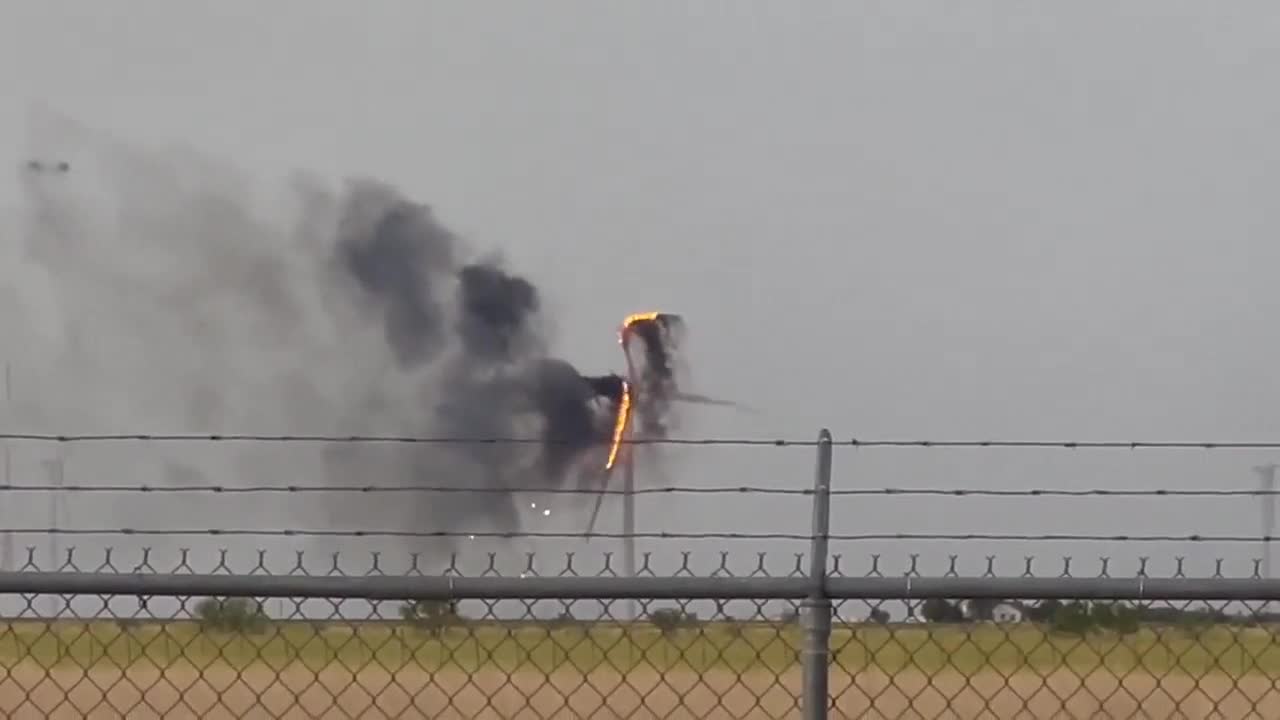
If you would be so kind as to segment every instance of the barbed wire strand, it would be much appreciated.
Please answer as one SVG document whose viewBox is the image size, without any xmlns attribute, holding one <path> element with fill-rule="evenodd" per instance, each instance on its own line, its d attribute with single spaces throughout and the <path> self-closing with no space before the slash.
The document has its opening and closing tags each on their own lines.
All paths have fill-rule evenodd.
<svg viewBox="0 0 1280 720">
<path fill-rule="evenodd" d="M 1119 489 L 1079 489 L 1057 488 L 1005 489 L 975 488 L 864 488 L 858 489 L 831 490 L 832 496 L 938 496 L 961 497 L 1121 497 L 1251 497 L 1280 495 L 1280 490 L 1269 489 L 1228 489 L 1206 488 L 1172 489 L 1143 489 L 1139 488 Z M 812 494 L 812 489 L 805 494 Z"/>
<path fill-rule="evenodd" d="M 519 437 L 450 437 L 372 435 L 276 434 L 179 434 L 123 433 L 82 434 L 0 433 L 0 440 L 71 443 L 135 441 L 152 442 L 364 443 L 435 444 L 581 444 L 578 440 Z M 853 447 L 982 448 L 1130 449 L 1280 449 L 1280 441 L 1088 441 L 1056 440 L 1007 440 L 850 439 L 833 441 L 831 445 Z M 815 447 L 822 443 L 814 439 L 757 438 L 634 438 L 623 440 L 624 444 L 640 445 Z"/>
<path fill-rule="evenodd" d="M 528 487 L 516 489 L 501 487 L 469 487 L 401 484 L 393 485 L 257 485 L 236 486 L 207 484 L 193 485 L 106 484 L 100 485 L 69 484 L 0 484 L 0 493 L 40 492 L 83 493 L 182 494 L 269 494 L 366 493 L 513 494 L 518 492 L 530 494 L 607 496 L 640 495 L 758 495 L 813 496 L 814 489 L 759 486 L 728 486 L 712 487 L 678 486 L 638 488 L 631 491 L 609 488 Z M 1108 497 L 1247 497 L 1280 496 L 1280 489 L 1210 488 L 1168 489 L 1164 488 L 1090 489 L 1048 488 L 1013 489 L 979 488 L 926 488 L 890 487 L 874 488 L 831 489 L 831 496 L 883 497 L 888 496 L 994 497 Z"/>
<path fill-rule="evenodd" d="M 810 541 L 812 536 L 805 533 L 662 532 L 608 533 L 556 532 L 492 532 L 307 529 L 208 529 L 186 528 L 159 529 L 153 528 L 30 528 L 5 528 L 4 532 L 19 535 L 126 536 L 287 537 L 393 538 L 516 539 L 622 539 L 627 538 L 665 540 L 795 540 Z M 828 540 L 845 542 L 864 541 L 927 541 L 1136 542 L 1239 543 L 1270 543 L 1280 540 L 1280 536 L 1260 535 L 1156 535 L 1052 533 L 1044 534 L 957 533 L 865 533 L 861 534 L 828 534 Z"/>
</svg>

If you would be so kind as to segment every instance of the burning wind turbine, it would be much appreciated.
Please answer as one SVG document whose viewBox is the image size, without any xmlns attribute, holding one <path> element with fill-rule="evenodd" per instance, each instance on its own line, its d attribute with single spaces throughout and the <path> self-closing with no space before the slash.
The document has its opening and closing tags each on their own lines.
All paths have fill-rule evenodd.
<svg viewBox="0 0 1280 720">
<path fill-rule="evenodd" d="M 659 312 L 647 312 L 629 315 L 620 326 L 618 337 L 626 361 L 627 377 L 621 383 L 610 446 L 604 469 L 607 475 L 615 468 L 623 452 L 623 446 L 636 423 L 633 416 L 638 413 L 644 433 L 665 436 L 665 425 L 663 421 L 668 411 L 670 398 L 675 387 L 673 359 L 678 343 L 674 332 L 684 327 L 679 315 Z M 638 336 L 643 346 L 644 353 L 639 373 L 631 352 L 631 341 Z"/>
<path fill-rule="evenodd" d="M 635 445 L 628 446 L 628 440 L 637 436 L 647 440 L 667 438 L 673 401 L 726 406 L 736 406 L 731 402 L 718 400 L 706 396 L 679 392 L 677 378 L 678 355 L 685 325 L 681 316 L 671 313 L 652 311 L 628 315 L 620 326 L 618 337 L 626 362 L 626 379 L 613 376 L 608 396 L 614 409 L 613 427 L 608 451 L 599 481 L 601 491 L 610 485 L 613 473 L 620 464 L 634 462 Z M 602 491 L 597 497 L 587 530 L 588 535 L 592 534 L 604 497 Z M 638 352 L 633 354 L 634 342 L 639 344 Z"/>
</svg>

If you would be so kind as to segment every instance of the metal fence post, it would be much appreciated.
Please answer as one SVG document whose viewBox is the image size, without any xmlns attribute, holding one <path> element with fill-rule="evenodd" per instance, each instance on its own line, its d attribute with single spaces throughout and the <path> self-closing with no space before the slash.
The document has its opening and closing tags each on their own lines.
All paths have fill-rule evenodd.
<svg viewBox="0 0 1280 720">
<path fill-rule="evenodd" d="M 804 640 L 802 652 L 803 684 L 801 703 L 802 715 L 805 720 L 827 720 L 829 703 L 829 652 L 832 618 L 832 604 L 827 594 L 828 541 L 830 526 L 830 497 L 832 466 L 832 436 L 826 428 L 819 433 L 812 524 L 812 541 L 810 555 L 810 591 L 802 606 Z"/>
</svg>

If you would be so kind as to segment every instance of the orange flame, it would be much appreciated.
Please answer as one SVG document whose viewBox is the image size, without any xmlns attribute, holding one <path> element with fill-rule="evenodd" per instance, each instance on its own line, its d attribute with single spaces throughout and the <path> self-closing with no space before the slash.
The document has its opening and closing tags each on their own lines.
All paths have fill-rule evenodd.
<svg viewBox="0 0 1280 720">
<path fill-rule="evenodd" d="M 605 467 L 606 471 L 613 469 L 620 454 L 621 448 L 626 431 L 631 419 L 631 415 L 633 399 L 631 385 L 624 380 L 608 458 Z M 632 327 L 639 323 L 655 321 L 665 313 L 657 311 L 629 314 L 624 320 L 619 331 L 619 343 L 625 347 Z M 629 355 L 627 361 L 629 373 L 631 366 L 631 361 Z"/>
<path fill-rule="evenodd" d="M 625 318 L 619 332 L 619 343 L 625 345 L 627 336 L 632 326 L 638 323 L 654 321 L 664 313 L 656 311 L 631 314 Z"/>
<path fill-rule="evenodd" d="M 630 385 L 624 381 L 622 385 L 622 394 L 620 399 L 609 453 L 605 469 L 610 471 L 614 466 L 618 458 L 626 429 L 630 419 L 631 409 L 631 392 Z"/>
</svg>

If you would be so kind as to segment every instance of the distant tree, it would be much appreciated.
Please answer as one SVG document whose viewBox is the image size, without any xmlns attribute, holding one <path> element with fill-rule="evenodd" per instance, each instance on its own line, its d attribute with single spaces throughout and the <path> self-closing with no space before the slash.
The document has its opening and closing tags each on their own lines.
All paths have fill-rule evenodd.
<svg viewBox="0 0 1280 720">
<path fill-rule="evenodd" d="M 1062 606 L 1061 600 L 1056 599 L 1045 599 L 1029 607 L 1027 611 L 1027 616 L 1030 621 L 1041 623 L 1052 623 L 1058 611 Z"/>
<path fill-rule="evenodd" d="M 1200 638 L 1207 634 L 1217 623 L 1215 618 L 1210 614 L 1199 612 L 1188 612 L 1180 620 L 1178 626 L 1185 632 L 1196 638 Z"/>
<path fill-rule="evenodd" d="M 556 629 L 571 629 L 580 627 L 580 623 L 566 607 L 551 623 L 552 627 Z"/>
<path fill-rule="evenodd" d="M 252 634 L 261 633 L 268 627 L 269 621 L 261 602 L 250 598 L 205 598 L 196 605 L 195 614 L 203 629 L 214 632 L 230 632 Z"/>
<path fill-rule="evenodd" d="M 993 620 L 996 607 L 1001 604 L 1000 600 L 993 598 L 973 598 L 968 601 L 968 606 L 971 614 L 965 619 L 983 622 Z"/>
<path fill-rule="evenodd" d="M 1061 605 L 1056 609 L 1052 622 L 1052 631 L 1060 633 L 1084 636 L 1094 627 L 1094 619 L 1091 615 L 1088 606 L 1080 601 L 1072 601 Z"/>
<path fill-rule="evenodd" d="M 1133 608 L 1143 623 L 1159 624 L 1182 627 L 1223 624 L 1241 624 L 1246 618 L 1232 617 L 1221 611 L 1213 608 L 1181 608 L 1169 606 L 1162 606 L 1156 607 L 1145 606 Z"/>
<path fill-rule="evenodd" d="M 458 611 L 458 600 L 441 601 L 437 600 L 419 600 L 405 603 L 400 609 L 401 618 L 416 628 L 427 631 L 434 635 L 438 635 L 446 628 L 460 624 L 463 620 Z"/>
<path fill-rule="evenodd" d="M 1117 604 L 1111 607 L 1111 621 L 1108 629 L 1122 635 L 1129 635 L 1138 632 L 1140 628 L 1140 614 L 1137 608 L 1127 604 Z"/>
<path fill-rule="evenodd" d="M 878 624 L 887 624 L 890 620 L 890 616 L 888 612 L 880 608 L 873 608 L 869 614 L 869 621 Z"/>
<path fill-rule="evenodd" d="M 1141 625 L 1141 614 L 1138 608 L 1123 603 L 1107 602 L 1088 603 L 1078 600 L 1059 605 L 1055 610 L 1051 625 L 1052 631 L 1082 636 L 1094 631 L 1108 631 L 1123 635 L 1133 634 L 1139 630 Z"/>
<path fill-rule="evenodd" d="M 1275 625 L 1280 624 L 1280 614 L 1273 612 L 1259 611 L 1250 614 L 1251 619 L 1259 625 Z"/>
<path fill-rule="evenodd" d="M 1131 634 L 1139 630 L 1138 612 L 1135 608 L 1119 603 L 1095 603 L 1088 609 L 1094 627 L 1101 630 L 1106 630 L 1122 634 Z"/>
<path fill-rule="evenodd" d="M 649 621 L 665 635 L 673 634 L 682 629 L 697 625 L 698 621 L 696 614 L 686 612 L 677 608 L 662 608 L 649 613 Z"/>
<path fill-rule="evenodd" d="M 720 624 L 726 634 L 735 638 L 743 636 L 745 633 L 746 626 L 744 622 L 732 617 L 728 617 Z"/>
<path fill-rule="evenodd" d="M 1111 603 L 1094 603 L 1089 606 L 1089 614 L 1093 625 L 1099 629 L 1109 629 L 1115 622 L 1115 610 Z"/>
<path fill-rule="evenodd" d="M 941 598 L 930 598 L 923 603 L 920 610 L 922 617 L 927 621 L 933 623 L 954 623 L 964 621 L 964 614 L 956 604 Z"/>
</svg>

